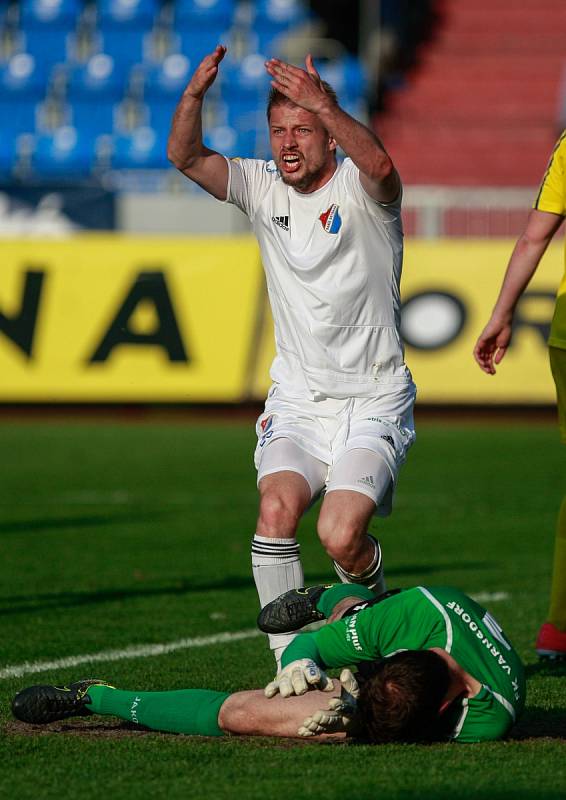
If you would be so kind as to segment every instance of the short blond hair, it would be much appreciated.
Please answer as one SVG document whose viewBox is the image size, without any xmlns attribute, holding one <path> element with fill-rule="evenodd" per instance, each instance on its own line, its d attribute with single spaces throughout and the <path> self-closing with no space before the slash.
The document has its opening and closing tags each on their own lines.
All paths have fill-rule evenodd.
<svg viewBox="0 0 566 800">
<path fill-rule="evenodd" d="M 273 86 L 269 91 L 267 103 L 267 118 L 269 122 L 272 107 L 280 105 L 298 105 Z M 336 92 L 328 82 L 322 80 L 321 83 L 323 89 L 331 98 L 334 103 L 338 105 L 338 98 Z"/>
</svg>

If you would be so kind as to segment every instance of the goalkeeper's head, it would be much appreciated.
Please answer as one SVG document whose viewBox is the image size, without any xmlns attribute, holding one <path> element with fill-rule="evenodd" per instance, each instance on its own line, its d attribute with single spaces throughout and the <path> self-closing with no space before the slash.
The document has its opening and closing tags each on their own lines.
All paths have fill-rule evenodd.
<svg viewBox="0 0 566 800">
<path fill-rule="evenodd" d="M 439 713 L 451 681 L 448 665 L 438 654 L 430 650 L 408 650 L 396 654 L 377 663 L 371 675 L 362 683 L 357 707 L 367 735 L 372 742 L 381 743 L 396 741 L 413 742 L 438 739 Z"/>
</svg>

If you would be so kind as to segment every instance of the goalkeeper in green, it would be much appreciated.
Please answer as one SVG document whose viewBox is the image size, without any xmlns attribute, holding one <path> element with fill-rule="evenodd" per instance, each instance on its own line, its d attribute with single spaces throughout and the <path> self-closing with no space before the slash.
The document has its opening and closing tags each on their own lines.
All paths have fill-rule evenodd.
<svg viewBox="0 0 566 800">
<path fill-rule="evenodd" d="M 385 708 L 392 709 L 386 720 L 390 737 L 411 740 L 444 738 L 465 742 L 499 739 L 505 736 L 525 706 L 525 671 L 520 659 L 494 617 L 470 597 L 452 587 L 419 587 L 387 593 L 377 598 L 363 586 L 340 585 L 288 592 L 264 608 L 260 614 L 259 625 L 265 631 L 288 629 L 323 617 L 332 621 L 318 631 L 297 636 L 284 651 L 281 672 L 266 688 L 267 694 L 294 693 L 293 682 L 301 690 L 300 664 L 321 669 L 356 664 L 362 678 L 357 715 L 365 734 L 376 742 L 388 736 L 384 731 Z M 396 668 L 404 675 L 399 685 L 387 675 Z M 406 698 L 414 691 L 419 697 L 407 711 Z M 411 681 L 411 675 L 419 671 L 423 674 L 417 681 Z M 446 670 L 445 678 L 441 678 L 443 666 Z"/>
<path fill-rule="evenodd" d="M 279 632 L 296 629 L 319 618 L 330 622 L 317 631 L 299 634 L 283 652 L 282 669 L 266 689 L 229 693 L 197 689 L 163 692 L 122 691 L 96 680 L 79 681 L 67 687 L 37 686 L 26 688 L 15 697 L 12 706 L 15 717 L 34 725 L 92 713 L 112 715 L 161 731 L 213 736 L 228 734 L 297 737 L 356 737 L 372 742 L 450 740 L 467 743 L 503 738 L 522 710 L 525 697 L 524 668 L 494 617 L 458 589 L 421 587 L 388 593 L 377 598 L 361 585 L 343 584 L 287 592 L 262 609 L 258 623 L 263 630 Z M 343 668 L 339 681 L 328 677 L 324 670 L 356 665 L 358 676 Z"/>
</svg>

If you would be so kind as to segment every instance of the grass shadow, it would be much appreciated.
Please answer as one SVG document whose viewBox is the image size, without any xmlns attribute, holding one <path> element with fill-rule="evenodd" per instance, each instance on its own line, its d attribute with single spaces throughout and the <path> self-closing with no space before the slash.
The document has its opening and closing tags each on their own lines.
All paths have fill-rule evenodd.
<svg viewBox="0 0 566 800">
<path fill-rule="evenodd" d="M 163 518 L 172 512 L 166 511 L 144 511 L 137 512 L 94 514 L 55 518 L 51 517 L 39 518 L 34 520 L 0 523 L 0 535 L 9 534 L 58 532 L 76 528 L 86 528 L 113 525 L 127 524 Z"/>
<path fill-rule="evenodd" d="M 535 707 L 531 707 L 526 709 L 521 718 L 513 728 L 509 738 L 512 740 L 522 740 L 546 738 L 564 740 L 566 739 L 566 708 L 546 709 Z"/>
<path fill-rule="evenodd" d="M 388 584 L 392 586 L 391 581 L 392 577 L 401 577 L 415 575 L 431 575 L 435 573 L 449 571 L 488 570 L 493 566 L 493 562 L 460 561 L 435 564 L 418 564 L 398 566 L 389 566 L 386 562 L 385 569 Z"/>
<path fill-rule="evenodd" d="M 252 576 L 228 575 L 221 579 L 213 581 L 182 577 L 162 586 L 137 586 L 94 591 L 47 592 L 17 595 L 8 595 L 0 596 L 0 603 L 7 604 L 0 608 L 0 616 L 34 613 L 64 608 L 74 608 L 97 605 L 130 599 L 188 595 L 197 593 L 251 590 L 255 588 Z M 420 564 L 388 569 L 389 585 L 393 588 L 392 578 L 407 575 L 430 575 L 439 570 L 438 565 L 424 565 Z M 309 585 L 332 581 L 332 576 L 327 572 L 309 574 Z M 485 564 L 472 563 L 466 564 L 443 564 L 441 569 L 470 569 L 485 568 Z"/>
<path fill-rule="evenodd" d="M 72 592 L 38 593 L 26 595 L 0 597 L 0 602 L 17 604 L 0 608 L 0 615 L 31 613 L 52 609 L 69 608 L 94 605 L 134 598 L 162 597 L 203 592 L 236 591 L 254 588 L 253 577 L 227 576 L 221 580 L 200 582 L 196 579 L 180 579 L 166 585 L 158 586 L 146 586 L 122 588 L 89 592 L 83 591 Z"/>
<path fill-rule="evenodd" d="M 538 676 L 547 678 L 545 677 L 566 678 L 566 658 L 561 660 L 541 660 L 537 663 L 526 665 L 525 670 L 527 678 Z"/>
</svg>

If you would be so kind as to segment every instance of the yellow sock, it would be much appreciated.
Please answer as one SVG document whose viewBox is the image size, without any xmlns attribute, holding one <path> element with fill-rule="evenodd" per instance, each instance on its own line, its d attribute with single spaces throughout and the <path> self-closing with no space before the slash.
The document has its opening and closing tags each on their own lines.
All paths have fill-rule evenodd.
<svg viewBox="0 0 566 800">
<path fill-rule="evenodd" d="M 562 502 L 559 514 L 556 532 L 554 561 L 549 613 L 548 617 L 548 621 L 555 625 L 560 631 L 566 631 L 566 495 Z"/>
</svg>

